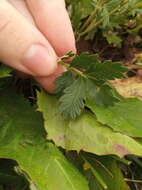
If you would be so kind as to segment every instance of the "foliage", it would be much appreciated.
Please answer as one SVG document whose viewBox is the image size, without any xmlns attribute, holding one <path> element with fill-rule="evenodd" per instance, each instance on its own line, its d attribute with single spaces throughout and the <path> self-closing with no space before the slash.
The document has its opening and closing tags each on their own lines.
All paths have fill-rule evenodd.
<svg viewBox="0 0 142 190">
<path fill-rule="evenodd" d="M 89 173 L 90 169 L 92 172 L 95 169 L 95 173 L 97 172 L 101 177 L 101 180 L 105 183 L 105 187 L 103 184 L 99 183 L 98 184 L 100 178 L 98 179 L 96 175 L 95 175 L 96 179 L 97 180 L 91 180 L 90 185 L 90 186 L 92 189 L 96 189 L 96 186 L 98 190 L 102 189 L 103 186 L 103 189 L 116 190 L 130 190 L 129 188 L 124 181 L 123 178 L 122 174 L 119 168 L 118 167 L 118 162 L 115 160 L 113 158 L 104 156 L 100 157 L 95 157 L 92 159 L 90 155 L 87 155 L 86 158 L 88 159 L 86 163 L 88 164 L 88 167 L 86 169 Z M 102 167 L 98 167 L 98 165 L 100 166 Z M 89 163 L 88 161 L 89 159 Z M 98 161 L 99 159 L 99 163 Z"/>
<path fill-rule="evenodd" d="M 30 190 L 58 189 L 85 190 L 100 190 L 104 189 L 113 190 L 130 190 L 124 179 L 118 164 L 120 161 L 124 166 L 129 163 L 122 158 L 127 155 L 133 155 L 136 161 L 138 156 L 142 156 L 142 143 L 133 137 L 138 137 L 141 139 L 141 108 L 141 101 L 136 99 L 125 99 L 118 94 L 111 86 L 108 81 L 117 78 L 122 78 L 127 70 L 120 62 L 100 61 L 97 55 L 84 54 L 84 53 L 73 58 L 69 66 L 64 59 L 74 56 L 70 53 L 59 59 L 59 64 L 63 65 L 68 69 L 56 81 L 57 87 L 55 91 L 57 96 L 49 95 L 43 91 L 37 93 L 37 104 L 38 108 L 31 106 L 29 102 L 22 96 L 16 93 L 15 89 L 11 87 L 11 83 L 2 76 L 1 81 L 5 84 L 1 87 L 0 94 L 0 100 L 1 104 L 0 109 L 0 162 L 8 163 L 11 165 L 5 169 L 0 166 L 0 180 L 2 189 L 4 184 L 17 190 L 25 189 Z M 138 110 L 133 116 L 134 110 Z M 74 150 L 74 156 L 71 155 Z M 17 181 L 16 185 L 14 180 Z"/>
<path fill-rule="evenodd" d="M 105 106 L 113 105 L 113 102 L 117 101 L 117 97 L 113 95 L 113 90 L 111 86 L 107 83 L 108 80 L 112 80 L 116 78 L 123 78 L 124 74 L 123 73 L 127 71 L 127 68 L 123 67 L 121 63 L 108 61 L 100 62 L 97 56 L 98 55 L 92 55 L 83 53 L 83 54 L 74 57 L 70 65 L 66 64 L 62 58 L 61 59 L 59 63 L 63 65 L 67 68 L 67 72 L 65 72 L 54 82 L 56 83 L 57 87 L 55 91 L 60 97 L 59 101 L 61 102 L 60 107 L 60 111 L 65 117 L 70 119 L 74 119 L 79 115 L 80 115 L 85 105 L 86 99 L 90 100 L 98 105 Z"/>
<path fill-rule="evenodd" d="M 101 31 L 103 35 L 107 40 L 109 43 L 120 44 L 121 44 L 122 40 L 121 37 L 121 31 L 123 32 L 122 33 L 134 33 L 138 32 L 141 27 L 142 26 L 138 23 L 141 19 L 140 15 L 142 12 L 142 4 L 141 0 L 68 0 L 68 7 L 76 35 L 79 37 L 85 35 L 87 39 L 92 39 L 96 33 L 97 31 Z M 122 28 L 125 30 L 121 30 Z"/>
<path fill-rule="evenodd" d="M 133 154 L 141 156 L 142 154 L 142 149 L 141 145 L 136 142 L 135 139 L 114 131 L 107 126 L 102 124 L 97 121 L 95 115 L 86 110 L 75 120 L 65 120 L 63 116 L 59 114 L 58 107 L 58 99 L 49 95 L 45 95 L 47 94 L 43 92 L 38 94 L 38 101 L 39 111 L 43 112 L 45 123 L 45 128 L 48 134 L 48 139 L 54 141 L 57 145 L 62 147 L 68 150 L 74 150 L 78 151 L 82 150 L 100 155 L 114 154 L 122 157 L 128 154 Z M 141 109 L 141 104 L 140 107 Z"/>
<path fill-rule="evenodd" d="M 142 130 L 140 126 L 141 126 L 142 120 L 141 114 L 142 112 L 142 102 L 137 99 L 132 99 L 125 99 L 121 101 L 116 103 L 115 105 L 108 108 L 100 107 L 99 106 L 88 103 L 87 106 L 94 112 L 96 116 L 98 121 L 104 124 L 106 124 L 108 125 L 116 131 L 118 131 L 124 134 L 134 137 L 142 137 Z"/>
<path fill-rule="evenodd" d="M 36 185 L 37 189 L 47 190 L 46 189 L 52 190 L 56 189 L 57 185 L 59 190 L 66 189 L 70 189 L 72 190 L 77 189 L 84 190 L 88 190 L 88 186 L 86 181 L 84 177 L 70 164 L 59 150 L 53 144 L 46 141 L 44 128 L 42 126 L 42 119 L 40 113 L 36 112 L 35 111 L 24 98 L 17 95 L 11 90 L 10 99 L 9 96 L 9 90 L 2 90 L 0 98 L 1 103 L 0 112 L 1 119 L 0 122 L 0 158 L 13 159 L 17 161 L 20 167 L 22 172 L 25 172 L 28 179 Z M 56 182 L 55 179 L 59 179 Z"/>
<path fill-rule="evenodd" d="M 135 186 L 137 190 L 140 189 L 136 184 L 141 184 L 142 175 L 141 174 L 142 163 L 141 159 L 142 155 L 142 131 L 141 127 L 142 121 L 141 115 L 142 111 L 142 102 L 135 98 L 125 98 L 119 95 L 115 88 L 111 86 L 110 80 L 120 79 L 126 76 L 127 68 L 120 62 L 115 62 L 108 60 L 100 59 L 98 55 L 83 53 L 76 56 L 70 52 L 59 59 L 59 64 L 63 65 L 68 70 L 55 80 L 56 87 L 54 95 L 48 94 L 42 90 L 35 92 L 31 94 L 26 92 L 26 97 L 30 95 L 29 99 L 25 99 L 12 84 L 13 80 L 12 75 L 12 70 L 0 63 L 0 165 L 0 190 L 65 190 L 130 190 Z M 108 43 L 120 45 L 123 41 L 123 37 L 127 34 L 137 35 L 142 27 L 141 22 L 142 4 L 141 0 L 67 0 L 68 8 L 77 38 L 84 36 L 88 39 L 93 39 L 95 34 L 100 33 L 107 39 Z M 66 63 L 67 57 L 72 60 L 70 64 Z M 129 180 L 130 188 L 127 183 Z"/>
</svg>

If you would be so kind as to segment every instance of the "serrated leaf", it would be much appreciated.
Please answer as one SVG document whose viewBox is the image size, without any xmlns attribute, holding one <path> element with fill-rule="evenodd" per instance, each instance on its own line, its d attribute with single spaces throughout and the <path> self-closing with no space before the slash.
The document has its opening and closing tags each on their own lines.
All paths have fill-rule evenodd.
<svg viewBox="0 0 142 190">
<path fill-rule="evenodd" d="M 122 39 L 118 36 L 114 34 L 109 35 L 111 34 L 105 34 L 105 36 L 109 44 L 115 44 L 120 45 L 122 43 Z"/>
<path fill-rule="evenodd" d="M 113 95 L 112 88 L 107 85 L 105 85 L 99 88 L 98 89 L 98 90 L 95 97 L 95 101 L 97 105 L 101 106 L 105 106 L 107 107 L 114 104 L 114 102 L 118 101 L 118 99 L 116 99 Z"/>
<path fill-rule="evenodd" d="M 97 105 L 106 106 L 113 105 L 113 103 L 117 100 L 118 100 L 113 93 L 113 89 L 108 82 L 108 80 L 112 80 L 116 78 L 120 78 L 124 77 L 123 73 L 128 70 L 124 67 L 123 67 L 121 63 L 117 62 L 105 61 L 102 63 L 98 60 L 98 56 L 97 55 L 93 55 L 87 54 L 86 53 L 75 57 L 72 61 L 70 65 L 67 65 L 67 67 L 68 71 L 64 73 L 58 78 L 57 78 L 55 83 L 57 87 L 56 87 L 55 91 L 60 98 L 59 100 L 60 104 L 60 111 L 66 118 L 71 119 L 76 119 L 76 117 L 80 115 L 82 110 L 83 110 L 86 97 L 97 104 Z M 66 63 L 58 62 L 66 66 Z"/>
<path fill-rule="evenodd" d="M 106 107 L 110 106 L 114 104 L 114 102 L 118 101 L 118 98 L 114 96 L 113 88 L 110 88 L 112 87 L 106 84 L 102 86 L 96 86 L 93 81 L 89 80 L 87 82 L 88 91 L 87 89 L 87 97 L 86 102 L 92 102 L 90 103 L 95 104 L 101 106 Z"/>
<path fill-rule="evenodd" d="M 57 87 L 56 87 L 54 92 L 60 96 L 61 94 L 62 96 L 63 91 L 74 82 L 74 80 L 73 76 L 71 72 L 67 71 L 68 72 L 63 72 L 62 75 L 55 80 L 55 83 Z"/>
<path fill-rule="evenodd" d="M 113 106 L 107 108 L 98 106 L 93 104 L 91 102 L 86 105 L 93 111 L 96 116 L 98 121 L 109 126 L 114 130 L 133 137 L 142 137 L 142 101 L 139 100 L 134 98 L 128 98 L 130 99 L 125 99 L 119 102 L 118 102 Z"/>
<path fill-rule="evenodd" d="M 67 121 L 59 114 L 58 107 L 58 101 L 55 97 L 47 95 L 43 92 L 38 94 L 38 101 L 39 111 L 43 112 L 43 116 L 45 121 L 45 128 L 48 134 L 48 139 L 53 140 L 55 143 L 57 145 L 67 149 L 68 150 L 75 150 L 79 151 L 82 150 L 93 153 L 99 155 L 115 154 L 121 157 L 128 154 L 142 155 L 142 146 L 134 140 L 134 139 L 120 133 L 115 132 L 107 126 L 103 125 L 96 120 L 95 116 L 88 111 L 82 114 L 79 118 L 74 121 Z"/>
<path fill-rule="evenodd" d="M 46 135 L 42 123 L 42 119 L 40 113 L 35 111 L 25 99 L 10 90 L 1 91 L 0 102 L 1 103 L 0 110 L 0 118 L 1 116 L 0 125 L 0 158 L 4 158 L 13 159 L 17 161 L 22 171 L 24 171 L 31 181 L 36 185 L 37 189 L 42 190 L 51 190 L 56 189 L 61 190 L 65 189 L 72 190 L 88 190 L 88 185 L 85 179 L 77 169 L 66 160 L 62 153 L 58 150 L 56 146 L 50 143 L 48 143 L 45 137 Z"/>
<path fill-rule="evenodd" d="M 84 74 L 85 74 L 89 77 L 93 77 L 92 80 L 94 80 L 98 82 L 98 84 L 101 84 L 109 80 L 113 80 L 117 78 L 124 78 L 124 72 L 128 71 L 128 69 L 127 68 L 123 66 L 121 62 L 113 62 L 108 60 L 103 62 L 100 62 L 97 55 L 92 55 L 84 53 L 80 55 L 76 57 L 75 57 L 71 63 L 71 66 L 76 68 L 79 69 L 83 69 Z"/>
<path fill-rule="evenodd" d="M 60 102 L 61 103 L 59 108 L 61 113 L 67 118 L 71 119 L 75 119 L 78 115 L 80 115 L 84 107 L 84 101 L 86 94 L 85 92 L 86 84 L 84 79 L 80 77 L 78 77 L 71 85 L 64 90 L 64 93 L 59 100 Z"/>
<path fill-rule="evenodd" d="M 81 54 L 76 56 L 72 61 L 70 65 L 73 67 L 77 68 L 78 69 L 88 70 L 91 66 L 92 68 L 92 64 L 94 66 L 95 63 L 98 62 L 99 62 L 98 57 L 96 54 L 92 54 L 92 55 L 87 53 L 83 53 Z"/>
<path fill-rule="evenodd" d="M 128 71 L 128 69 L 122 65 L 123 64 L 119 62 L 105 61 L 102 63 L 96 62 L 96 63 L 92 69 L 92 67 L 86 71 L 88 75 L 89 75 L 95 78 L 96 80 L 105 82 L 105 81 L 117 79 L 115 78 L 124 78 L 124 72 Z"/>
</svg>

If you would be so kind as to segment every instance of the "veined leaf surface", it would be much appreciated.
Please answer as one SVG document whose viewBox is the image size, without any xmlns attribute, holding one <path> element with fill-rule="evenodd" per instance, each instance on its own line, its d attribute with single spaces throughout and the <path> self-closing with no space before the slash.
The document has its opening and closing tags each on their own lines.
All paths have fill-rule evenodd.
<svg viewBox="0 0 142 190">
<path fill-rule="evenodd" d="M 82 114 L 79 118 L 74 121 L 69 121 L 65 120 L 60 114 L 58 108 L 58 101 L 55 96 L 50 96 L 43 92 L 38 94 L 38 101 L 39 111 L 43 112 L 43 116 L 45 121 L 44 125 L 46 130 L 48 134 L 48 139 L 53 140 L 57 145 L 67 149 L 68 150 L 75 150 L 79 151 L 82 150 L 93 153 L 99 155 L 104 155 L 113 154 L 117 155 L 121 157 L 128 154 L 142 155 L 142 146 L 138 143 L 132 138 L 117 132 L 115 132 L 110 128 L 98 122 L 94 115 L 87 111 Z"/>
<path fill-rule="evenodd" d="M 86 105 L 93 111 L 96 116 L 98 121 L 109 126 L 114 130 L 133 137 L 142 137 L 142 101 L 139 100 L 135 98 L 128 98 L 130 99 L 125 99 L 119 102 L 115 103 L 115 105 L 108 107 L 107 108 L 91 104 L 91 102 Z"/>
<path fill-rule="evenodd" d="M 65 189 L 72 190 L 88 190 L 88 185 L 86 180 L 76 168 L 66 160 L 62 153 L 58 150 L 56 146 L 48 142 L 45 138 L 45 133 L 42 123 L 43 125 L 41 114 L 35 111 L 29 104 L 26 100 L 15 93 L 11 92 L 9 95 L 9 90 L 1 91 L 0 100 L 1 105 L 0 108 L 0 158 L 4 158 L 13 159 L 17 161 L 19 165 L 22 170 L 35 185 L 38 190 L 52 190 L 56 189 L 61 190 Z"/>
</svg>

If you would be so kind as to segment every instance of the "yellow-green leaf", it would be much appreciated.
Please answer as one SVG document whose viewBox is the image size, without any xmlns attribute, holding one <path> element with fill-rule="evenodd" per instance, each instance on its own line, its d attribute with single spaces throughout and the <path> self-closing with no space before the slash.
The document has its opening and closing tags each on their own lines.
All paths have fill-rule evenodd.
<svg viewBox="0 0 142 190">
<path fill-rule="evenodd" d="M 17 161 L 21 169 L 26 173 L 29 178 L 36 186 L 38 190 L 52 190 L 56 189 L 61 190 L 89 190 L 87 181 L 77 169 L 71 164 L 67 160 L 54 144 L 47 142 L 43 125 L 42 118 L 40 113 L 35 111 L 25 99 L 10 90 L 0 92 L 0 127 L 0 158 L 4 158 L 13 159 Z"/>
<path fill-rule="evenodd" d="M 48 95 L 43 92 L 38 93 L 38 109 L 43 113 L 44 121 L 44 125 L 46 130 L 48 134 L 47 138 L 54 141 L 57 145 L 67 149 L 68 150 L 75 150 L 79 151 L 82 150 L 100 155 L 104 155 L 113 154 L 117 155 L 121 157 L 128 154 L 142 155 L 142 146 L 134 140 L 134 139 L 120 133 L 114 131 L 110 128 L 106 126 L 101 124 L 96 120 L 95 116 L 88 111 L 84 112 L 79 118 L 74 121 L 69 121 L 65 120 L 60 114 L 58 108 L 58 100 L 53 96 Z"/>
</svg>

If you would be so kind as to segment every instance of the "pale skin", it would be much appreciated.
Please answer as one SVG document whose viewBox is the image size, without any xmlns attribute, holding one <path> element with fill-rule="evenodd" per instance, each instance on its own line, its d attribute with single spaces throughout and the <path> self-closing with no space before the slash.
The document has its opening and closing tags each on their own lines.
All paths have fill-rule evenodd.
<svg viewBox="0 0 142 190">
<path fill-rule="evenodd" d="M 66 10 L 64 0 L 0 0 L 0 60 L 11 67 L 23 73 L 33 76 L 47 91 L 51 92 L 55 86 L 54 83 L 55 78 L 61 74 L 64 70 L 64 67 L 58 66 L 57 61 L 58 57 L 63 55 L 70 51 L 76 52 L 75 41 L 69 17 Z"/>
</svg>

